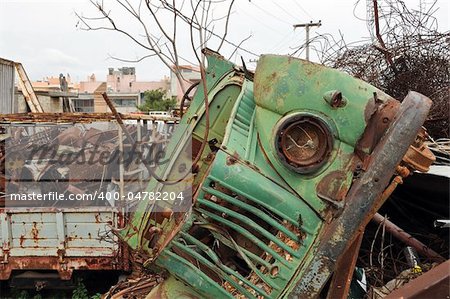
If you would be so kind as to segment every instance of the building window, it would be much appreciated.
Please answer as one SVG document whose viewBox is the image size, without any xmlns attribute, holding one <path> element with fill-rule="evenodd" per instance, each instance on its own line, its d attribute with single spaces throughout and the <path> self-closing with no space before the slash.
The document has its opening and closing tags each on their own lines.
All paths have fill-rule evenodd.
<svg viewBox="0 0 450 299">
<path fill-rule="evenodd" d="M 92 99 L 73 99 L 73 103 L 75 111 L 78 112 L 94 112 L 94 100 Z"/>
<path fill-rule="evenodd" d="M 114 102 L 116 106 L 121 107 L 135 107 L 136 105 L 136 100 L 134 99 L 115 99 Z"/>
</svg>

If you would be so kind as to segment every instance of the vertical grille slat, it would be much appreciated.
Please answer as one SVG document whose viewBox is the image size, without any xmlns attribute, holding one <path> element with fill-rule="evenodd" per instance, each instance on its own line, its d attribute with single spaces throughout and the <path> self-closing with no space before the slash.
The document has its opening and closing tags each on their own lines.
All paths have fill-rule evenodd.
<svg viewBox="0 0 450 299">
<path fill-rule="evenodd" d="M 235 118 L 234 125 L 236 126 L 246 131 L 244 132 L 247 132 L 247 134 L 246 134 L 248 137 L 248 133 L 249 124 L 246 124 L 236 119 Z"/>
<path fill-rule="evenodd" d="M 299 219 L 293 219 L 284 214 L 280 211 L 276 209 L 272 209 L 268 204 L 251 195 L 252 194 L 245 193 L 226 183 L 212 175 L 209 176 L 210 181 L 214 181 L 214 182 L 218 181 L 222 182 L 219 184 L 232 192 L 244 197 L 252 202 L 261 206 L 271 211 L 278 217 L 284 220 L 297 227 L 299 225 L 298 220 Z M 302 225 L 304 226 L 298 227 L 303 233 L 310 235 L 314 234 L 314 230 L 313 228 L 309 229 L 306 225 Z"/>
<path fill-rule="evenodd" d="M 272 268 L 273 265 L 263 259 L 250 251 L 238 245 L 238 248 L 235 247 L 232 242 L 217 232 L 211 231 L 215 238 L 223 244 L 229 248 L 236 251 L 241 251 L 256 264 L 260 266 L 264 267 L 268 269 Z"/>
</svg>

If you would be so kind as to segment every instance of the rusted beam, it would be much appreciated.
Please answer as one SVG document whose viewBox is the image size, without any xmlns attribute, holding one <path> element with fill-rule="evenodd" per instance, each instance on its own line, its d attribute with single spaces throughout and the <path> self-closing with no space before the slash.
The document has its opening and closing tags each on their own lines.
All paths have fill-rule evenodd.
<svg viewBox="0 0 450 299">
<path fill-rule="evenodd" d="M 47 256 L 43 257 L 39 256 L 34 257 L 34 256 L 21 257 L 9 256 L 7 263 L 0 263 L 0 281 L 9 279 L 13 270 L 34 270 L 39 269 L 52 270 L 56 270 L 62 280 L 68 280 L 71 278 L 73 270 L 82 270 L 86 269 L 93 270 L 125 270 L 126 265 L 117 264 L 118 259 L 126 258 L 119 251 L 117 255 L 102 257 L 65 257 L 66 267 L 62 268 L 60 261 L 58 256 Z"/>
<path fill-rule="evenodd" d="M 134 144 L 134 139 L 130 134 L 126 128 L 121 116 L 120 115 L 112 102 L 108 97 L 105 91 L 102 95 L 106 103 L 110 109 L 120 127 L 127 137 L 130 144 Z"/>
<path fill-rule="evenodd" d="M 439 262 L 444 262 L 445 258 L 409 234 L 395 224 L 378 213 L 377 212 L 371 220 L 378 224 L 384 223 L 386 230 L 399 240 L 412 247 L 415 248 L 418 253 L 429 258 L 434 261 Z"/>
<path fill-rule="evenodd" d="M 402 287 L 392 292 L 392 293 L 385 297 L 385 299 L 396 299 L 401 298 L 405 299 L 434 298 L 449 298 L 450 294 L 450 260 L 447 261 L 430 270 L 406 284 Z"/>
<path fill-rule="evenodd" d="M 13 114 L 0 114 L 0 123 L 81 123 L 104 122 L 115 121 L 116 119 L 112 113 L 17 113 Z M 120 114 L 121 120 L 138 120 L 161 121 L 172 121 L 174 122 L 179 120 L 179 118 L 173 117 L 162 117 L 139 114 Z"/>
<path fill-rule="evenodd" d="M 345 252 L 340 258 L 337 263 L 335 272 L 330 286 L 328 296 L 327 294 L 327 299 L 347 299 L 354 271 L 358 256 L 358 254 L 363 237 L 363 233 L 360 233 L 353 243 Z"/>
</svg>

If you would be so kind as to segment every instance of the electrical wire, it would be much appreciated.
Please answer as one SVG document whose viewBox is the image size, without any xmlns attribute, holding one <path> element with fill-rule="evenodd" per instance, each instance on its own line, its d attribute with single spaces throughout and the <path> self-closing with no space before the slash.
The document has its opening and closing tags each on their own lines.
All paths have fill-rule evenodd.
<svg viewBox="0 0 450 299">
<path fill-rule="evenodd" d="M 310 15 L 312 14 L 310 14 L 298 3 L 299 2 L 295 0 L 293 1 L 297 7 L 312 19 L 315 19 Z"/>
<path fill-rule="evenodd" d="M 273 1 L 273 3 L 277 6 L 288 15 L 293 18 L 295 22 L 297 21 L 298 17 L 293 15 L 287 10 L 277 3 L 277 1 Z"/>
<path fill-rule="evenodd" d="M 253 2 L 249 2 L 252 4 L 257 8 L 265 13 L 270 16 L 278 20 L 279 21 L 284 23 L 290 26 L 292 26 L 292 24 L 276 16 L 270 12 L 264 9 L 257 5 Z"/>
</svg>

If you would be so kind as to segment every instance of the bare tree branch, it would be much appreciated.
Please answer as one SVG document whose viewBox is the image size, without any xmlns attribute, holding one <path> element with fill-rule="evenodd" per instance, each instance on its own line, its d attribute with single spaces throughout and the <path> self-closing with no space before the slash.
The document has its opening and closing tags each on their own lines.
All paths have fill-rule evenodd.
<svg viewBox="0 0 450 299">
<path fill-rule="evenodd" d="M 152 54 L 146 55 L 134 60 L 130 60 L 116 57 L 109 54 L 108 55 L 109 58 L 123 62 L 130 63 L 137 63 L 142 61 L 147 58 L 153 57 L 157 54 Z"/>
<path fill-rule="evenodd" d="M 219 52 L 222 47 L 226 37 L 228 33 L 228 27 L 231 14 L 231 10 L 233 6 L 234 2 L 234 0 L 232 0 L 230 5 L 229 6 L 228 12 L 226 16 L 226 19 L 224 33 L 221 42 L 218 47 L 217 51 Z"/>
</svg>

